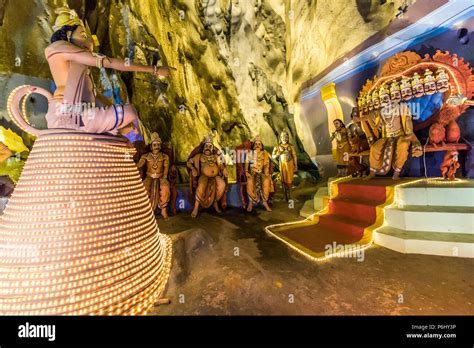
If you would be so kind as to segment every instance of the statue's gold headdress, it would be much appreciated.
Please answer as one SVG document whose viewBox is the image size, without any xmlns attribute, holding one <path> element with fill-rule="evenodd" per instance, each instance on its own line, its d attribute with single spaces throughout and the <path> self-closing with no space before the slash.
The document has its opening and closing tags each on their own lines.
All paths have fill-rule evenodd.
<svg viewBox="0 0 474 348">
<path fill-rule="evenodd" d="M 88 36 L 92 38 L 95 46 L 99 46 L 99 42 L 97 36 L 92 34 L 87 22 L 85 23 L 80 19 L 77 13 L 74 9 L 70 9 L 68 6 L 62 7 L 56 9 L 55 12 L 57 15 L 55 22 L 52 28 L 54 32 L 60 29 L 65 26 L 73 26 L 77 25 L 83 27 Z"/>
<path fill-rule="evenodd" d="M 55 21 L 55 23 L 53 27 L 52 27 L 54 31 L 56 31 L 60 29 L 64 26 L 73 26 L 78 25 L 84 27 L 82 28 L 86 28 L 85 24 L 84 23 L 79 17 L 75 10 L 71 9 L 68 7 L 62 7 L 55 10 L 55 13 L 58 15 Z"/>
<path fill-rule="evenodd" d="M 391 93 L 396 91 L 400 91 L 400 84 L 395 80 L 391 83 L 390 87 L 390 91 Z"/>
<path fill-rule="evenodd" d="M 379 94 L 377 90 L 378 89 L 375 89 L 372 94 L 372 100 L 377 99 L 379 98 Z"/>
<path fill-rule="evenodd" d="M 449 80 L 449 76 L 444 69 L 440 67 L 440 68 L 437 69 L 436 74 L 436 80 Z"/>
<path fill-rule="evenodd" d="M 411 80 L 412 87 L 414 87 L 418 85 L 422 85 L 423 83 L 419 74 L 415 72 L 412 77 Z"/>
<path fill-rule="evenodd" d="M 433 72 L 431 70 L 427 69 L 426 69 L 424 73 L 424 77 L 423 79 L 424 83 L 432 82 L 435 81 L 435 77 L 433 76 Z"/>
<path fill-rule="evenodd" d="M 405 89 L 410 88 L 411 90 L 411 83 L 409 78 L 407 77 L 403 77 L 400 82 L 400 87 L 401 89 Z"/>
<path fill-rule="evenodd" d="M 366 102 L 371 103 L 372 103 L 372 93 L 369 91 L 366 95 Z M 380 96 L 380 93 L 379 94 Z"/>
<path fill-rule="evenodd" d="M 208 143 L 213 144 L 213 142 L 214 138 L 213 138 L 212 134 L 208 134 L 203 140 L 204 145 L 205 144 Z"/>
<path fill-rule="evenodd" d="M 380 86 L 379 91 L 379 97 L 381 98 L 386 95 L 389 95 L 389 91 L 388 86 L 384 83 Z"/>
<path fill-rule="evenodd" d="M 153 132 L 151 135 L 151 143 L 158 142 L 158 143 L 162 143 L 162 141 L 158 133 L 157 132 Z"/>
</svg>

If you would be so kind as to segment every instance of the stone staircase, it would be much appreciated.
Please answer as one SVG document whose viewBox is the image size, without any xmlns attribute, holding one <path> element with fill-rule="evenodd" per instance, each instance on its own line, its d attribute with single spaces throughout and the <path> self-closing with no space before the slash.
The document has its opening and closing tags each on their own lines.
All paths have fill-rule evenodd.
<svg viewBox="0 0 474 348">
<path fill-rule="evenodd" d="M 465 180 L 454 182 L 450 182 L 431 180 L 420 180 L 410 183 L 401 185 L 395 188 L 395 198 L 393 204 L 385 208 L 385 220 L 383 226 L 374 231 L 374 243 L 402 253 L 407 253 L 474 258 L 474 180 Z"/>
<path fill-rule="evenodd" d="M 305 217 L 305 218 L 321 210 L 326 207 L 329 199 L 329 194 L 327 186 L 321 186 L 317 191 L 313 197 L 313 199 L 307 200 L 300 211 L 300 216 Z"/>
</svg>

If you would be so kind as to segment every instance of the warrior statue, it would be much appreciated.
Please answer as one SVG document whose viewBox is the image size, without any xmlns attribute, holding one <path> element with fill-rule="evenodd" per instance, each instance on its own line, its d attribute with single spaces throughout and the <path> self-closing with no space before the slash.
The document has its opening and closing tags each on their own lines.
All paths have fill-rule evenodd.
<svg viewBox="0 0 474 348">
<path fill-rule="evenodd" d="M 390 171 L 392 166 L 394 170 L 393 179 L 395 180 L 399 179 L 401 171 L 409 156 L 410 148 L 412 156 L 417 157 L 422 156 L 422 148 L 420 143 L 413 131 L 412 115 L 407 104 L 400 103 L 401 99 L 400 87 L 397 83 L 393 83 L 390 89 L 391 91 L 390 96 L 385 84 L 380 87 L 379 95 L 381 100 L 381 107 L 380 112 L 375 115 L 375 127 L 381 128 L 381 138 L 376 141 L 370 148 L 370 174 L 366 179 L 370 179 L 378 175 L 384 175 Z"/>
<path fill-rule="evenodd" d="M 290 199 L 290 195 L 293 182 L 293 178 L 294 174 L 297 170 L 297 157 L 295 147 L 289 143 L 289 136 L 287 132 L 283 131 L 280 135 L 280 141 L 278 145 L 273 149 L 272 156 L 273 159 L 278 160 L 281 178 L 282 186 L 284 192 L 285 198 L 287 201 Z"/>
<path fill-rule="evenodd" d="M 332 142 L 335 138 L 337 143 L 336 148 L 336 159 L 337 173 L 337 177 L 342 177 L 347 175 L 347 168 L 349 161 L 349 154 L 351 149 L 348 136 L 348 132 L 345 125 L 341 119 L 335 119 L 333 122 L 336 129 L 332 134 L 330 138 Z"/>
<path fill-rule="evenodd" d="M 212 204 L 216 211 L 221 213 L 218 202 L 225 193 L 227 173 L 225 169 L 225 163 L 222 162 L 222 156 L 218 153 L 213 144 L 213 137 L 208 135 L 197 149 L 197 153 L 193 151 L 187 161 L 187 166 L 191 174 L 191 178 L 190 183 L 192 188 L 194 188 L 194 184 L 197 179 L 197 184 L 195 188 L 195 204 L 191 216 L 196 218 L 200 206 L 204 208 L 209 208 Z"/>
<path fill-rule="evenodd" d="M 48 128 L 63 128 L 79 130 L 91 133 L 119 133 L 126 134 L 135 128 L 133 121 L 137 119 L 137 112 L 131 104 L 117 104 L 103 108 L 96 96 L 96 90 L 88 67 L 110 68 L 122 71 L 130 71 L 151 73 L 157 76 L 168 77 L 173 68 L 167 67 L 147 66 L 114 58 L 109 58 L 104 55 L 93 52 L 94 42 L 88 28 L 73 10 L 65 7 L 56 10 L 57 16 L 53 30 L 55 31 L 51 39 L 51 44 L 44 50 L 56 87 L 53 97 L 49 101 L 49 107 L 46 118 Z"/>
<path fill-rule="evenodd" d="M 247 180 L 247 192 L 249 200 L 247 211 L 251 212 L 254 204 L 261 202 L 267 211 L 272 211 L 268 204 L 268 201 L 272 185 L 272 182 L 270 172 L 270 156 L 264 149 L 263 143 L 258 136 L 257 136 L 252 144 L 252 151 L 246 159 L 245 166 L 245 173 Z"/>
<path fill-rule="evenodd" d="M 157 208 L 161 208 L 161 215 L 166 219 L 168 218 L 167 207 L 170 200 L 170 185 L 167 178 L 168 177 L 169 161 L 168 155 L 161 152 L 162 142 L 157 132 L 151 134 L 151 143 L 150 145 L 151 151 L 143 155 L 137 164 L 138 169 L 146 165 L 146 177 L 143 183 L 148 193 L 153 212 Z"/>
<path fill-rule="evenodd" d="M 347 125 L 348 135 L 349 141 L 352 154 L 359 154 L 369 149 L 368 141 L 364 132 L 362 128 L 362 122 L 359 111 L 358 107 L 353 107 L 351 114 L 351 122 Z"/>
</svg>

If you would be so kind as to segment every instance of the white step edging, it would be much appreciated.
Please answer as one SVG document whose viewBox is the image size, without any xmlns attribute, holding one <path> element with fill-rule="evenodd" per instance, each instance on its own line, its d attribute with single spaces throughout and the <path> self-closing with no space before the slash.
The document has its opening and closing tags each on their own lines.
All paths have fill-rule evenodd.
<svg viewBox="0 0 474 348">
<path fill-rule="evenodd" d="M 432 206 L 451 206 L 474 207 L 474 188 L 463 188 L 463 195 L 459 195 L 459 188 L 449 186 L 451 187 L 400 187 L 396 189 L 399 193 L 397 200 L 407 205 Z"/>
<path fill-rule="evenodd" d="M 410 231 L 427 231 L 447 233 L 461 233 L 474 234 L 474 214 L 468 212 L 442 211 L 422 211 L 418 209 L 413 211 L 412 212 L 408 206 L 402 209 L 392 206 L 385 208 L 385 224 L 398 229 Z M 439 207 L 439 209 L 443 209 L 443 207 Z"/>
<path fill-rule="evenodd" d="M 394 203 L 384 208 L 384 225 L 373 232 L 374 243 L 381 246 L 403 253 L 474 258 L 474 180 L 459 180 L 459 182 L 447 182 L 436 179 L 421 179 L 414 182 L 398 185 L 395 189 Z"/>
<path fill-rule="evenodd" d="M 387 248 L 401 253 L 431 255 L 455 257 L 474 258 L 474 243 L 465 242 L 445 241 L 421 239 L 402 238 L 376 231 L 373 236 L 374 238 L 374 243 Z"/>
</svg>

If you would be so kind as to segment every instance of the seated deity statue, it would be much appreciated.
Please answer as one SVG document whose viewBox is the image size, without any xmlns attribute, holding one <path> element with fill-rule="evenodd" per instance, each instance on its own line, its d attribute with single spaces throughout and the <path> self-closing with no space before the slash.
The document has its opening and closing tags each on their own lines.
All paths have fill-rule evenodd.
<svg viewBox="0 0 474 348">
<path fill-rule="evenodd" d="M 208 208 L 212 205 L 218 213 L 222 212 L 219 206 L 219 201 L 225 193 L 227 172 L 225 168 L 225 164 L 221 155 L 213 145 L 213 138 L 209 135 L 204 140 L 198 148 L 188 157 L 187 166 L 191 175 L 190 182 L 191 186 L 191 190 L 195 190 L 195 201 L 193 210 L 191 216 L 196 218 L 200 207 L 204 208 Z"/>
<path fill-rule="evenodd" d="M 245 173 L 247 181 L 247 191 L 249 202 L 246 210 L 251 213 L 253 206 L 261 202 L 267 211 L 272 211 L 268 204 L 269 197 L 272 187 L 272 183 L 270 171 L 270 165 L 271 161 L 270 156 L 264 149 L 263 144 L 258 135 L 253 142 L 251 148 L 252 150 L 247 157 L 245 163 Z"/>
<path fill-rule="evenodd" d="M 399 179 L 401 171 L 411 151 L 412 156 L 417 157 L 422 156 L 422 148 L 420 143 L 413 131 L 413 125 L 411 112 L 407 104 L 399 102 L 398 95 L 393 95 L 391 100 L 385 97 L 389 92 L 382 86 L 379 94 L 381 99 L 381 109 L 375 116 L 374 125 L 380 132 L 380 138 L 373 143 L 370 148 L 370 173 L 367 179 L 371 179 L 377 175 L 384 175 L 388 173 L 392 167 L 394 171 L 393 178 L 395 180 Z"/>
<path fill-rule="evenodd" d="M 66 7 L 56 9 L 57 17 L 53 28 L 54 32 L 51 38 L 51 44 L 45 48 L 45 55 L 53 77 L 56 88 L 53 97 L 50 101 L 48 111 L 46 115 L 47 127 L 50 129 L 54 128 L 73 129 L 91 133 L 118 133 L 125 134 L 133 130 L 138 131 L 133 123 L 137 118 L 137 112 L 131 104 L 116 104 L 104 107 L 98 97 L 94 83 L 90 75 L 90 67 L 109 68 L 121 71 L 129 71 L 151 73 L 157 76 L 168 77 L 174 68 L 143 65 L 115 58 L 110 58 L 94 52 L 94 40 L 87 27 L 74 11 Z"/>
<path fill-rule="evenodd" d="M 161 151 L 162 149 L 162 142 L 157 132 L 151 134 L 151 143 L 150 145 L 151 151 L 143 155 L 137 164 L 139 169 L 146 166 L 146 176 L 143 182 L 149 197 L 152 209 L 154 212 L 157 208 L 161 208 L 161 215 L 166 219 L 168 218 L 167 209 L 170 199 L 170 185 L 168 181 L 169 157 Z"/>
</svg>

